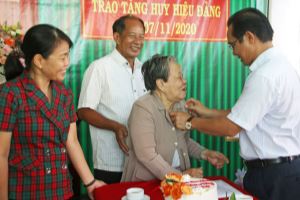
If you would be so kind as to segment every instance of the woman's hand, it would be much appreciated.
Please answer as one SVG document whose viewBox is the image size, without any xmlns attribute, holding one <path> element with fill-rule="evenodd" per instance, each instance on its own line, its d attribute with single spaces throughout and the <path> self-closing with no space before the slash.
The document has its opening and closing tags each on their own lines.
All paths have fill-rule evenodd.
<svg viewBox="0 0 300 200">
<path fill-rule="evenodd" d="M 96 188 L 101 187 L 107 184 L 102 181 L 96 180 L 93 184 L 88 187 L 87 186 L 88 195 L 91 200 L 94 200 L 94 196 L 93 193 Z"/>
<path fill-rule="evenodd" d="M 203 172 L 202 168 L 191 168 L 183 172 L 183 174 L 187 174 L 191 176 L 192 177 L 198 178 L 202 178 L 203 176 Z"/>
<path fill-rule="evenodd" d="M 229 159 L 223 154 L 219 152 L 210 150 L 203 150 L 205 151 L 201 152 L 201 158 L 208 161 L 210 163 L 218 169 L 222 168 L 226 162 L 227 165 L 229 163 Z"/>
</svg>

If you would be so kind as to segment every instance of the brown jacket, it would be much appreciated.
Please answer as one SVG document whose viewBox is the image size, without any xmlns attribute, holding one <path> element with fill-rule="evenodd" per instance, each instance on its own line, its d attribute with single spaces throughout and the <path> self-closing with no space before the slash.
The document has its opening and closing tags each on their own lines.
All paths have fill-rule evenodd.
<svg viewBox="0 0 300 200">
<path fill-rule="evenodd" d="M 180 160 L 180 171 L 183 171 L 190 168 L 190 161 L 189 156 L 200 159 L 201 153 L 205 148 L 201 146 L 190 138 L 189 133 L 175 129 L 170 119 L 169 114 L 166 110 L 159 97 L 154 94 L 148 93 L 147 94 L 138 99 L 134 104 L 130 115 L 128 124 L 129 126 L 129 154 L 126 158 L 122 177 L 122 181 L 144 181 L 157 178 L 162 180 L 167 173 L 174 172 L 179 172 L 177 169 L 172 168 L 172 163 L 176 147 L 179 154 Z M 172 111 L 184 111 L 184 101 L 183 101 L 174 105 Z"/>
</svg>

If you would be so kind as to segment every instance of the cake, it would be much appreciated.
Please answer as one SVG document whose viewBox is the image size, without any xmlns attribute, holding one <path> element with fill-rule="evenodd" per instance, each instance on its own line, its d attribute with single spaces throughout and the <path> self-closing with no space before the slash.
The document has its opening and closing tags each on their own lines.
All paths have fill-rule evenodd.
<svg viewBox="0 0 300 200">
<path fill-rule="evenodd" d="M 217 189 L 217 184 L 214 182 L 204 178 L 195 178 L 191 177 L 188 175 L 183 175 L 172 173 L 166 175 L 164 180 L 161 183 L 161 189 L 164 195 L 165 200 L 218 200 Z"/>
</svg>

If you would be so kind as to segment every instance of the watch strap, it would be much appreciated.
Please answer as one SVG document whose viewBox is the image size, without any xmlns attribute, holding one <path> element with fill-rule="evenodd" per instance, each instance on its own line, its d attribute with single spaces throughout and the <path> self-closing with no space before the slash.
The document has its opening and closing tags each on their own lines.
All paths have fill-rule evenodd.
<svg viewBox="0 0 300 200">
<path fill-rule="evenodd" d="M 195 116 L 190 116 L 187 120 L 187 122 L 191 122 L 194 117 Z"/>
</svg>

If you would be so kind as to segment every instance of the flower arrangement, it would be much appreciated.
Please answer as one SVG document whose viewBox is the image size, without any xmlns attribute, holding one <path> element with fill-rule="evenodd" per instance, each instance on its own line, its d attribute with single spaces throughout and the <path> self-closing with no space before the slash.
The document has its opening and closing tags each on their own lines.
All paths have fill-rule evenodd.
<svg viewBox="0 0 300 200">
<path fill-rule="evenodd" d="M 5 63 L 7 57 L 11 51 L 20 49 L 20 45 L 22 40 L 21 27 L 20 23 L 18 23 L 15 25 L 9 25 L 5 22 L 4 24 L 0 24 L 0 74 L 3 75 L 4 75 L 3 67 Z"/>
<path fill-rule="evenodd" d="M 192 187 L 183 182 L 181 182 L 182 178 L 182 175 L 174 173 L 171 173 L 166 175 L 164 180 L 161 183 L 161 188 L 164 195 L 166 197 L 171 195 L 172 199 L 176 200 L 180 199 L 183 194 L 190 195 L 188 194 L 192 194 Z"/>
</svg>

